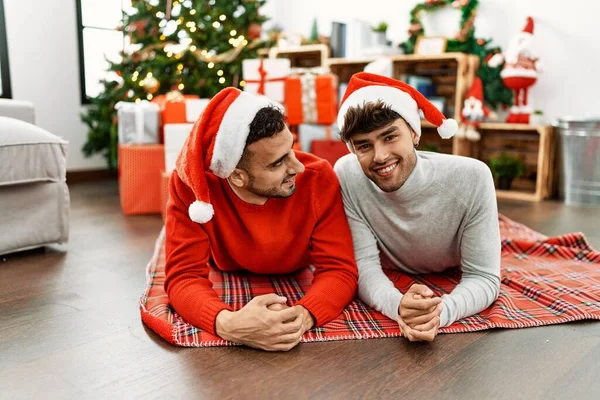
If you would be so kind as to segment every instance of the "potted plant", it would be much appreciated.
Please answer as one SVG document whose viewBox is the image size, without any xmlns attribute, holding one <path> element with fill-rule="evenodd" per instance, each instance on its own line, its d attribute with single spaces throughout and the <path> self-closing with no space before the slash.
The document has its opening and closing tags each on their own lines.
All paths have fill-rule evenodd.
<svg viewBox="0 0 600 400">
<path fill-rule="evenodd" d="M 509 155 L 503 152 L 499 156 L 490 158 L 490 168 L 493 175 L 498 181 L 498 189 L 503 190 L 510 190 L 513 179 L 522 175 L 525 170 L 525 164 L 517 157 Z"/>
<path fill-rule="evenodd" d="M 383 21 L 378 24 L 374 26 L 370 29 L 375 33 L 375 40 L 376 44 L 382 46 L 386 46 L 387 44 L 387 38 L 386 33 L 388 28 L 388 24 Z"/>
</svg>

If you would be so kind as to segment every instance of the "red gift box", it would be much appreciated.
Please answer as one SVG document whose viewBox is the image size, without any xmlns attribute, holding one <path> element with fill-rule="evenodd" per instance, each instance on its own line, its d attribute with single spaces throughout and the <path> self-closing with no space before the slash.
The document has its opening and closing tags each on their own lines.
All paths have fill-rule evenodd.
<svg viewBox="0 0 600 400">
<path fill-rule="evenodd" d="M 160 95 L 153 98 L 152 101 L 158 104 L 161 110 L 160 143 L 164 143 L 164 125 L 169 124 L 184 123 L 188 122 L 186 114 L 186 99 L 199 99 L 199 96 L 195 95 L 182 95 L 178 96 Z"/>
<path fill-rule="evenodd" d="M 330 124 L 335 123 L 337 116 L 337 97 L 336 82 L 337 78 L 332 74 L 314 75 L 316 74 L 308 73 L 298 76 L 291 76 L 286 79 L 285 88 L 285 106 L 289 125 L 297 125 L 303 123 Z"/>
<path fill-rule="evenodd" d="M 125 215 L 140 214 L 161 213 L 161 172 L 165 170 L 164 145 L 125 145 L 119 145 L 118 154 L 119 194 L 122 210 Z"/>
<path fill-rule="evenodd" d="M 331 130 L 331 126 L 325 126 L 325 139 L 319 140 L 313 140 L 311 143 L 311 147 L 310 152 L 317 156 L 326 160 L 333 166 L 334 166 L 337 160 L 350 152 L 346 144 L 341 140 L 332 138 Z"/>
</svg>

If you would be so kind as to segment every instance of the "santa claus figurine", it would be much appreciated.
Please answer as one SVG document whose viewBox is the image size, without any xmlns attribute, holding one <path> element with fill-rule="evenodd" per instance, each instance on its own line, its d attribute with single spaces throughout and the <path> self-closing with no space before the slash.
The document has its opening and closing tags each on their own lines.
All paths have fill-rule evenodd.
<svg viewBox="0 0 600 400">
<path fill-rule="evenodd" d="M 461 113 L 461 119 L 462 123 L 457 132 L 456 137 L 461 138 L 465 138 L 471 141 L 479 141 L 481 137 L 477 129 L 480 123 L 488 117 L 494 118 L 494 113 L 484 106 L 483 101 L 483 88 L 481 79 L 479 77 L 475 77 L 471 87 L 467 93 Z"/>
<path fill-rule="evenodd" d="M 506 123 L 529 123 L 529 118 L 532 112 L 532 108 L 528 104 L 528 90 L 536 81 L 538 76 L 538 72 L 541 72 L 541 64 L 539 59 L 531 56 L 528 49 L 531 40 L 533 36 L 534 22 L 532 18 L 528 17 L 527 22 L 522 32 L 520 32 L 513 38 L 505 52 L 496 54 L 488 61 L 488 65 L 493 68 L 498 67 L 504 60 L 504 65 L 500 75 L 503 79 L 504 86 L 514 91 L 514 104 L 511 108 Z"/>
</svg>

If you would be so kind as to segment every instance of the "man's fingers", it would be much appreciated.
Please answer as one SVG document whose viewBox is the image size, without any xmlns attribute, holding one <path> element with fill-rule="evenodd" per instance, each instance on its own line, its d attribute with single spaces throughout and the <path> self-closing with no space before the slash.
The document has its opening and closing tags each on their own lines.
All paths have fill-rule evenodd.
<svg viewBox="0 0 600 400">
<path fill-rule="evenodd" d="M 427 314 L 414 317 L 410 318 L 404 318 L 405 323 L 410 326 L 414 328 L 418 325 L 424 324 L 430 321 L 437 315 L 435 310 L 432 312 Z"/>
<path fill-rule="evenodd" d="M 421 284 L 413 284 L 409 289 L 408 293 L 417 294 L 421 295 L 423 297 L 430 297 L 434 295 L 433 291 L 426 286 Z"/>
<path fill-rule="evenodd" d="M 415 329 L 415 325 L 420 325 L 428 322 L 432 320 L 436 316 L 440 316 L 442 309 L 442 304 L 440 303 L 434 308 L 426 314 L 416 315 L 411 315 L 403 318 L 404 322 Z"/>
<path fill-rule="evenodd" d="M 268 304 L 267 308 L 272 311 L 280 311 L 290 307 L 285 304 L 278 303 L 274 303 L 269 305 Z"/>
<path fill-rule="evenodd" d="M 413 326 L 414 330 L 422 332 L 426 332 L 431 330 L 439 326 L 439 322 L 440 320 L 439 316 L 434 316 L 431 320 L 425 323 L 419 325 Z"/>
<path fill-rule="evenodd" d="M 280 336 L 276 339 L 277 343 L 282 343 L 286 344 L 289 343 L 293 343 L 301 339 L 302 335 L 302 330 L 297 330 L 297 331 L 283 335 Z"/>
<path fill-rule="evenodd" d="M 412 330 L 411 333 L 412 337 L 412 341 L 425 341 L 430 342 L 434 340 L 437 334 L 437 330 L 433 329 L 425 332 L 423 332 L 416 330 Z"/>
<path fill-rule="evenodd" d="M 299 316 L 301 316 L 302 310 L 297 306 L 292 306 L 294 307 L 289 307 L 284 309 L 280 311 L 275 311 L 274 314 L 276 318 L 279 322 L 283 322 L 287 321 L 294 320 Z"/>
<path fill-rule="evenodd" d="M 274 293 L 263 295 L 262 295 L 254 297 L 251 301 L 250 303 L 254 302 L 255 303 L 262 305 L 268 306 L 275 303 L 284 304 L 286 303 L 287 299 L 286 297 L 280 296 Z"/>
<path fill-rule="evenodd" d="M 296 318 L 288 322 L 284 321 L 280 327 L 281 327 L 281 333 L 286 334 L 297 332 L 302 330 L 304 321 L 301 315 L 298 315 Z"/>
<path fill-rule="evenodd" d="M 404 324 L 405 325 L 401 326 L 401 330 L 402 336 L 403 336 L 410 341 L 416 341 L 416 340 L 414 336 L 414 330 L 409 327 L 408 325 Z"/>
<path fill-rule="evenodd" d="M 416 300 L 409 297 L 406 299 L 403 298 L 401 305 L 403 308 L 424 311 L 431 309 L 434 309 L 437 305 L 441 303 L 442 299 L 438 297 Z"/>
</svg>

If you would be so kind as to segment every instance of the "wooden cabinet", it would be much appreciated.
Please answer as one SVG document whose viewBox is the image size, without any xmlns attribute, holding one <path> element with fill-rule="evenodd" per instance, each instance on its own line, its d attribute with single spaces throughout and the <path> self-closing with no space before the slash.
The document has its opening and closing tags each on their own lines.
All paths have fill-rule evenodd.
<svg viewBox="0 0 600 400">
<path fill-rule="evenodd" d="M 273 58 L 286 58 L 290 59 L 290 64 L 292 68 L 303 68 L 326 67 L 330 52 L 328 46 L 324 44 L 314 44 L 295 47 L 285 48 L 280 48 L 276 47 L 259 51 L 259 54 Z"/>
<path fill-rule="evenodd" d="M 525 164 L 525 174 L 514 181 L 510 191 L 497 190 L 497 198 L 502 199 L 507 199 L 527 201 L 539 201 L 549 198 L 555 193 L 556 181 L 556 134 L 553 127 L 522 124 L 490 123 L 483 123 L 479 128 L 481 135 L 481 141 L 473 143 L 471 156 L 479 159 L 489 164 L 489 159 L 503 152 L 519 157 Z"/>
</svg>

